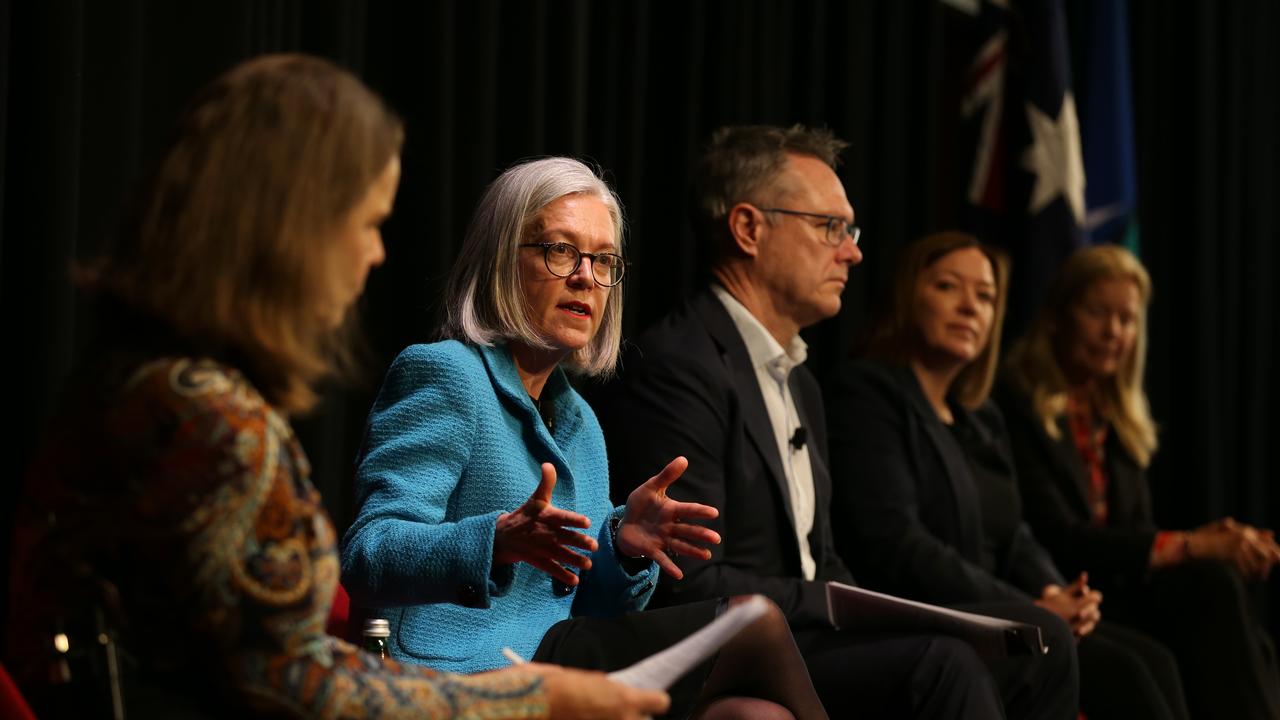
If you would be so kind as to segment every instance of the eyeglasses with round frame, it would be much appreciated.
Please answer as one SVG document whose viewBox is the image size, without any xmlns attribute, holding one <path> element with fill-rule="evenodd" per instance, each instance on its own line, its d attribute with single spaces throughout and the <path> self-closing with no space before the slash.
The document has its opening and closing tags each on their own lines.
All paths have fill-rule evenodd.
<svg viewBox="0 0 1280 720">
<path fill-rule="evenodd" d="M 614 253 L 587 253 L 568 243 L 560 242 L 544 243 L 522 243 L 518 247 L 527 248 L 539 248 L 543 250 L 544 263 L 548 271 L 558 277 L 565 278 L 571 276 L 577 272 L 584 257 L 591 261 L 591 272 L 595 283 L 605 287 L 613 287 L 620 283 L 625 271 L 626 264 L 622 256 Z"/>
<path fill-rule="evenodd" d="M 819 218 L 826 220 L 826 233 L 824 237 L 824 243 L 831 247 L 839 247 L 844 241 L 846 237 L 851 238 L 855 246 L 859 243 L 861 230 L 858 226 L 838 216 L 773 207 L 760 207 L 761 212 L 773 212 L 795 216 Z"/>
</svg>

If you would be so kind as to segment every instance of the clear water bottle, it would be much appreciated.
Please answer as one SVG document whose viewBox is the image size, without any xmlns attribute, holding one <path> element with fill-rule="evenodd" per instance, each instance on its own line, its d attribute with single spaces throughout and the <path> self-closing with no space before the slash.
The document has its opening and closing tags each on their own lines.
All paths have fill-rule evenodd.
<svg viewBox="0 0 1280 720">
<path fill-rule="evenodd" d="M 389 620 L 380 618 L 367 619 L 364 625 L 362 647 L 368 652 L 385 660 L 389 657 L 388 650 L 388 644 L 390 633 Z"/>
</svg>

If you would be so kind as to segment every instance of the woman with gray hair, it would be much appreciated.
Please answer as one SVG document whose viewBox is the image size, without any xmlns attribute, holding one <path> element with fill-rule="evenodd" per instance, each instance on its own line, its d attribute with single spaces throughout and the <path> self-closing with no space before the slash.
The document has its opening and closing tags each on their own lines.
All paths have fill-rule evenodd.
<svg viewBox="0 0 1280 720">
<path fill-rule="evenodd" d="M 615 508 L 609 500 L 608 464 L 602 432 L 592 411 L 569 383 L 563 366 L 591 376 L 612 373 L 621 343 L 623 215 L 616 195 L 591 169 L 574 159 L 544 158 L 513 166 L 488 186 L 474 215 L 447 289 L 447 317 L 440 342 L 409 347 L 394 361 L 373 409 L 356 480 L 359 514 L 343 540 L 343 580 L 354 601 L 390 619 L 390 652 L 396 659 L 454 671 L 477 672 L 502 666 L 504 647 L 536 660 L 607 670 L 617 669 L 671 644 L 712 619 L 723 603 L 714 602 L 651 613 L 634 613 L 644 608 L 662 570 L 679 579 L 675 555 L 705 558 L 720 536 L 695 522 L 717 516 L 713 507 L 670 500 L 664 491 L 687 467 L 685 458 L 676 458 Z M 824 717 L 781 613 L 774 608 L 720 654 L 672 689 L 672 713 L 682 717 L 697 708 L 706 717 L 751 712 L 757 717 Z"/>
</svg>

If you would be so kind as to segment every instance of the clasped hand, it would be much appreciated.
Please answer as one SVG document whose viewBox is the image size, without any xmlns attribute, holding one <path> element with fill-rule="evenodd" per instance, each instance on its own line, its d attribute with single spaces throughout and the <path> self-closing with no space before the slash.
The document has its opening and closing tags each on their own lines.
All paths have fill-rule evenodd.
<svg viewBox="0 0 1280 720">
<path fill-rule="evenodd" d="M 1065 586 L 1050 584 L 1043 589 L 1041 598 L 1037 599 L 1035 604 L 1054 613 L 1066 621 L 1077 638 L 1082 638 L 1092 632 L 1101 618 L 1100 604 L 1102 600 L 1102 594 L 1087 585 L 1087 573 L 1082 573 L 1073 582 Z"/>
<path fill-rule="evenodd" d="M 1234 566 L 1245 578 L 1262 580 L 1267 577 L 1273 565 L 1280 561 L 1280 549 L 1271 530 L 1261 530 L 1228 517 L 1201 527 L 1189 534 L 1186 549 L 1189 557 L 1214 559 Z"/>
</svg>

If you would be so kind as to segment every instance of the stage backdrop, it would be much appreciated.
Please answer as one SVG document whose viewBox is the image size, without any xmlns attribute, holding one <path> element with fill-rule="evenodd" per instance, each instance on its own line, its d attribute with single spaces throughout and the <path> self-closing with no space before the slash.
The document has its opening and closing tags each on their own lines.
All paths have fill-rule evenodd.
<svg viewBox="0 0 1280 720">
<path fill-rule="evenodd" d="M 316 414 L 296 422 L 339 532 L 352 519 L 351 473 L 366 412 L 386 366 L 404 345 L 432 339 L 441 288 L 480 190 L 500 169 L 529 156 L 569 153 L 600 164 L 624 200 L 629 228 L 626 330 L 632 335 L 659 317 L 704 280 L 705 264 L 686 224 L 686 185 L 691 159 L 712 129 L 726 123 L 827 124 L 852 144 L 840 171 L 862 227 L 865 262 L 853 272 L 841 315 L 808 331 L 813 366 L 821 375 L 842 358 L 865 326 L 900 246 L 922 233 L 956 224 L 964 192 L 956 186 L 956 64 L 968 41 L 954 31 L 957 9 L 932 0 L 656 2 L 561 1 L 367 2 L 356 0 L 219 0 L 215 2 L 0 0 L 0 278 L 7 372 L 5 452 L 10 499 L 70 363 L 94 327 L 67 279 L 71 264 L 91 257 L 115 229 L 130 195 L 159 153 L 184 102 L 200 85 L 239 60 L 274 50 L 314 52 L 349 67 L 385 96 L 407 121 L 403 180 L 394 216 L 386 226 L 387 264 L 372 274 L 361 312 L 370 350 L 363 386 L 329 393 Z M 1141 1 L 1129 6 L 1142 255 L 1155 280 L 1148 384 L 1163 440 L 1154 475 L 1160 520 L 1179 526 L 1227 514 L 1268 525 L 1280 524 L 1275 408 L 1280 407 L 1280 230 L 1279 175 L 1280 6 L 1270 0 Z"/>
</svg>

